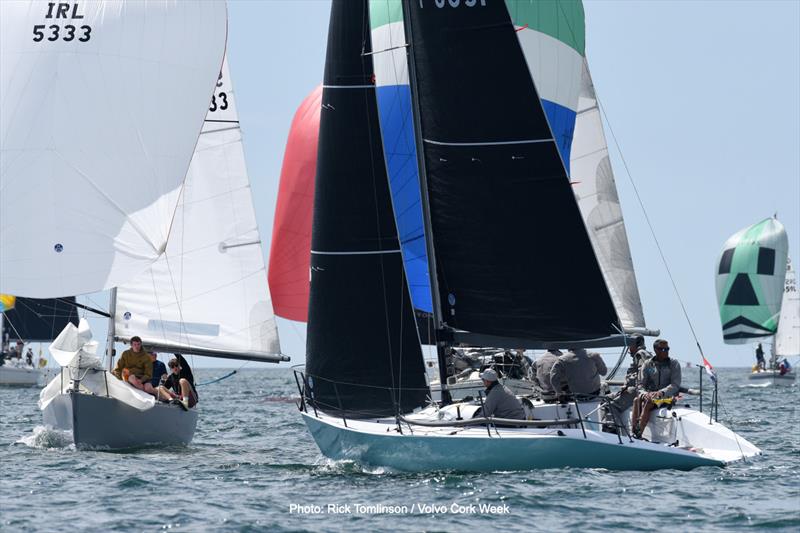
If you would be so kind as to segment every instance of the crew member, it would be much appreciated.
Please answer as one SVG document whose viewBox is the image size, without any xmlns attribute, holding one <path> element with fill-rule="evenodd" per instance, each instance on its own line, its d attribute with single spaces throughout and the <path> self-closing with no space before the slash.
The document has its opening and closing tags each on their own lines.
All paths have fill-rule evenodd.
<svg viewBox="0 0 800 533">
<path fill-rule="evenodd" d="M 142 349 L 142 342 L 140 337 L 135 336 L 131 338 L 131 349 L 125 350 L 118 361 L 113 372 L 117 378 L 126 381 L 134 387 L 154 395 L 156 394 L 151 382 L 153 366 L 151 358 L 146 351 Z"/>
<path fill-rule="evenodd" d="M 651 411 L 660 400 L 674 398 L 679 392 L 681 384 L 681 370 L 680 363 L 675 359 L 669 357 L 669 343 L 663 339 L 657 339 L 654 344 L 655 357 L 646 362 L 642 367 L 639 378 L 642 390 L 634 403 L 633 415 L 634 433 L 639 439 L 649 420 Z"/>
<path fill-rule="evenodd" d="M 510 390 L 498 381 L 497 371 L 490 368 L 483 371 L 480 376 L 486 389 L 486 397 L 483 407 L 482 414 L 476 414 L 476 418 L 480 416 L 519 420 L 525 420 L 526 418 L 524 410 L 520 401 Z"/>
</svg>

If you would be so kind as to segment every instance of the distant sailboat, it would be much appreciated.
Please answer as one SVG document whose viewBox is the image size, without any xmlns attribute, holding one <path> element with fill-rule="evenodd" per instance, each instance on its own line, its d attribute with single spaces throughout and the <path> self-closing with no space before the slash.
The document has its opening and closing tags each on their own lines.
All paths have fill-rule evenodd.
<svg viewBox="0 0 800 533">
<path fill-rule="evenodd" d="M 0 367 L 0 385 L 15 386 L 28 386 L 41 385 L 46 375 L 46 359 L 37 357 L 29 365 L 24 356 L 18 360 L 8 358 L 11 346 L 17 341 L 25 343 L 50 343 L 69 322 L 77 324 L 78 316 L 74 298 L 50 299 L 17 298 L 0 295 L 0 344 L 0 352 L 4 352 L 7 358 Z"/>
<path fill-rule="evenodd" d="M 746 344 L 754 341 L 770 339 L 779 331 L 783 301 L 787 303 L 787 313 L 791 313 L 792 304 L 787 301 L 788 275 L 792 273 L 788 261 L 788 240 L 784 226 L 773 216 L 741 230 L 726 241 L 717 263 L 716 276 L 716 287 L 724 342 L 728 344 Z M 757 365 L 748 377 L 752 380 L 773 382 L 793 380 L 795 375 L 783 376 L 773 363 L 770 368 L 760 369 Z M 787 269 L 781 268 L 786 263 Z"/>
<path fill-rule="evenodd" d="M 788 241 L 784 227 L 776 218 L 767 218 L 734 234 L 726 241 L 717 263 L 716 276 L 716 288 L 724 341 L 728 344 L 743 344 L 773 336 L 777 332 L 786 271 L 780 266 L 786 264 L 788 252 Z"/>
<path fill-rule="evenodd" d="M 767 368 L 759 372 L 750 373 L 749 379 L 759 381 L 766 381 L 776 384 L 792 384 L 796 379 L 796 371 L 791 364 L 800 358 L 800 295 L 798 291 L 795 271 L 792 267 L 791 260 L 787 257 L 786 275 L 779 322 L 772 347 L 772 354 Z"/>
</svg>

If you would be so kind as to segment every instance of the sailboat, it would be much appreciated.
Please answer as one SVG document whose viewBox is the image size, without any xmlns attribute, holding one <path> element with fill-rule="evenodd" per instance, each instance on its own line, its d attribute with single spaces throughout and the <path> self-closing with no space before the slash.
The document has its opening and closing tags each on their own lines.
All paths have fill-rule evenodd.
<svg viewBox="0 0 800 533">
<path fill-rule="evenodd" d="M 224 51 L 226 36 L 225 2 L 160 2 L 81 3 L 80 22 L 66 19 L 61 23 L 84 24 L 86 39 L 31 39 L 22 31 L 47 13 L 47 3 L 31 8 L 3 4 L 3 62 L 18 67 L 2 71 L 3 161 L 13 162 L 3 169 L 2 250 L 1 288 L 11 294 L 52 297 L 111 289 L 107 359 L 113 365 L 113 344 L 137 334 L 146 340 L 146 348 L 192 354 L 275 362 L 288 359 L 280 353 L 242 151 L 240 132 Z M 39 403 L 46 425 L 71 431 L 76 446 L 118 449 L 150 444 L 185 444 L 193 438 L 199 412 L 165 404 L 119 380 L 102 367 L 87 322 L 67 325 L 50 347 L 63 371 L 42 391 Z M 25 239 L 10 239 L 15 218 L 32 206 L 7 201 L 6 190 L 22 193 L 26 187 L 54 193 L 43 198 L 29 192 L 16 197 L 52 205 Z M 51 107 L 61 101 L 41 95 L 44 90 L 64 98 L 77 94 L 94 104 L 89 113 L 68 106 L 65 113 L 47 112 L 45 121 L 32 130 L 32 116 L 44 100 Z M 142 107 L 141 95 L 150 93 L 157 84 L 159 97 Z"/>
<path fill-rule="evenodd" d="M 47 373 L 47 360 L 37 356 L 29 363 L 24 355 L 18 359 L 9 357 L 12 343 L 50 343 L 69 321 L 77 324 L 78 316 L 74 298 L 54 299 L 17 298 L 9 295 L 0 295 L 0 351 L 7 357 L 0 365 L 0 385 L 9 386 L 42 386 Z"/>
<path fill-rule="evenodd" d="M 370 2 L 367 22 L 365 4 L 334 0 L 331 13 L 321 119 L 312 235 L 311 278 L 306 369 L 296 373 L 302 394 L 301 414 L 321 451 L 327 457 L 406 470 L 454 469 L 465 470 L 529 469 L 569 466 L 643 470 L 717 465 L 760 453 L 759 449 L 702 413 L 681 407 L 663 415 L 642 440 L 600 430 L 598 403 L 527 404 L 528 421 L 474 418 L 479 401 L 428 404 L 409 287 L 405 280 L 399 231 L 388 225 L 383 207 L 394 200 L 384 184 L 387 162 L 380 161 L 382 122 L 377 125 L 374 93 L 382 90 L 379 71 L 372 82 L 373 63 L 381 54 L 394 55 L 396 71 L 407 73 L 411 97 L 420 194 L 440 369 L 454 343 L 513 348 L 595 345 L 624 341 L 618 317 L 554 138 L 504 2 L 449 4 L 388 1 Z M 365 27 L 385 26 L 399 41 L 394 47 L 378 46 Z M 346 224 L 329 224 L 334 214 L 347 213 Z M 543 260 L 552 257 L 571 257 L 567 263 Z M 568 281 L 585 280 L 579 288 Z"/>
<path fill-rule="evenodd" d="M 794 276 L 788 257 L 788 240 L 784 226 L 774 217 L 770 217 L 737 232 L 727 240 L 717 262 L 716 277 L 716 287 L 724 342 L 728 344 L 743 344 L 777 337 L 784 314 L 782 306 L 786 306 L 786 337 L 781 336 L 782 342 L 781 350 L 792 351 L 790 337 L 797 314 L 796 289 L 793 298 Z M 794 375 L 777 369 L 776 346 L 773 346 L 773 355 L 769 368 L 761 368 L 757 363 L 748 376 L 749 380 L 766 383 L 794 381 Z"/>
<path fill-rule="evenodd" d="M 779 322 L 772 346 L 772 352 L 768 368 L 755 370 L 748 376 L 750 380 L 777 385 L 781 384 L 786 385 L 792 384 L 796 379 L 796 372 L 790 363 L 800 359 L 800 296 L 798 292 L 795 271 L 792 267 L 791 260 L 787 256 L 786 275 Z"/>
</svg>

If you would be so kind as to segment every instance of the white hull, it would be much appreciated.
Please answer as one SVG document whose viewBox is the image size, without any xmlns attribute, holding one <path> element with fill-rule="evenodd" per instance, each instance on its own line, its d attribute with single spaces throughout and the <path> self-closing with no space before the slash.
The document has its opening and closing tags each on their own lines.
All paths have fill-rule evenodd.
<svg viewBox="0 0 800 533">
<path fill-rule="evenodd" d="M 333 460 L 351 460 L 363 465 L 388 467 L 404 471 L 423 471 L 442 470 L 475 471 L 522 470 L 568 467 L 625 470 L 690 469 L 702 466 L 718 466 L 747 457 L 760 455 L 761 450 L 718 423 L 712 423 L 706 415 L 687 409 L 673 409 L 663 420 L 655 417 L 645 436 L 666 435 L 675 441 L 671 443 L 649 442 L 603 432 L 588 419 L 582 426 L 506 428 L 479 426 L 427 427 L 408 423 L 412 421 L 431 422 L 441 421 L 436 407 L 429 407 L 419 413 L 406 416 L 407 422 L 398 423 L 395 419 L 348 420 L 314 411 L 310 407 L 301 415 L 323 454 Z M 441 411 L 445 419 L 455 419 L 455 405 Z M 586 413 L 591 412 L 591 406 L 586 405 Z"/>
<path fill-rule="evenodd" d="M 44 377 L 44 371 L 40 369 L 4 366 L 0 366 L 0 385 L 7 386 L 35 386 L 41 383 Z"/>
<path fill-rule="evenodd" d="M 43 411 L 43 418 L 46 426 L 56 429 L 71 431 L 76 447 L 94 449 L 123 449 L 154 445 L 164 445 L 187 444 L 191 442 L 197 425 L 198 414 L 196 408 L 185 411 L 178 405 L 157 404 L 146 410 L 140 410 L 114 398 L 91 394 L 77 393 L 73 391 L 66 391 L 56 397 L 46 405 Z"/>
<path fill-rule="evenodd" d="M 796 376 L 794 371 L 787 372 L 786 374 L 781 375 L 779 371 L 775 370 L 762 370 L 764 371 L 751 372 L 748 376 L 749 381 L 760 383 L 766 383 L 774 385 L 790 385 L 795 382 Z"/>
</svg>

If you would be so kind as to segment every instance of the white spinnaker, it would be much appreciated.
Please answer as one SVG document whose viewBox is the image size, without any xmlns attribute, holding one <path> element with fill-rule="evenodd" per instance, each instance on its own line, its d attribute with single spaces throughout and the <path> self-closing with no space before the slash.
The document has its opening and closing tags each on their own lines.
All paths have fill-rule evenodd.
<svg viewBox="0 0 800 533">
<path fill-rule="evenodd" d="M 227 31 L 225 3 L 220 0 L 87 0 L 69 3 L 5 0 L 0 3 L 0 292 L 33 297 L 58 297 L 93 292 L 118 285 L 140 273 L 162 253 L 183 182 L 223 58 Z"/>
<path fill-rule="evenodd" d="M 780 358 L 791 358 L 800 357 L 800 296 L 797 285 L 795 272 L 791 265 L 791 261 L 787 257 L 787 267 L 784 290 L 778 327 L 775 337 L 775 355 Z"/>
<path fill-rule="evenodd" d="M 623 217 L 620 205 L 594 88 L 586 61 L 584 61 L 581 87 L 570 159 L 570 177 L 596 254 L 618 314 L 624 328 L 645 327 L 644 317 Z"/>
<path fill-rule="evenodd" d="M 117 289 L 116 318 L 116 335 L 127 340 L 134 335 L 142 337 L 144 343 L 186 352 L 196 349 L 218 351 L 222 357 L 226 354 L 268 355 L 281 353 L 248 177 L 246 169 L 237 114 L 226 60 L 188 173 L 175 217 L 165 254 L 144 273 Z"/>
</svg>

